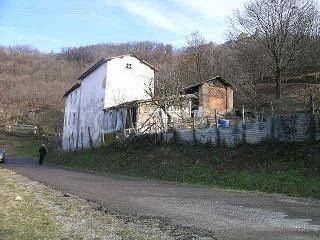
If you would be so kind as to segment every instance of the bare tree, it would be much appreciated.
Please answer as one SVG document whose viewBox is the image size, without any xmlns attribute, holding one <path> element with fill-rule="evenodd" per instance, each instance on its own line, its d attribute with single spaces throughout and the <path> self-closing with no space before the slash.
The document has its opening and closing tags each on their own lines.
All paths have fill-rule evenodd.
<svg viewBox="0 0 320 240">
<path fill-rule="evenodd" d="M 291 62 L 298 58 L 301 53 L 304 49 L 313 33 L 318 14 L 314 0 L 255 0 L 247 3 L 242 11 L 238 10 L 232 22 L 232 30 L 233 36 L 245 35 L 248 39 L 252 39 L 263 48 L 266 54 L 267 63 L 271 70 L 276 84 L 276 89 L 277 97 L 281 98 L 281 80 L 283 73 Z"/>
<path fill-rule="evenodd" d="M 205 46 L 206 42 L 204 38 L 199 32 L 196 32 L 191 34 L 191 36 L 187 37 L 187 51 L 189 54 L 190 62 L 193 66 L 194 73 L 198 82 L 204 81 L 203 77 L 204 67 L 206 59 L 206 51 Z"/>
<path fill-rule="evenodd" d="M 172 120 L 172 116 L 168 111 L 168 106 L 172 105 L 172 103 L 178 103 L 180 100 L 181 83 L 177 77 L 176 67 L 174 66 L 173 61 L 162 67 L 162 68 L 156 77 L 155 81 L 151 80 L 149 84 L 146 88 L 146 93 L 151 99 L 153 103 L 163 111 L 166 116 L 167 124 L 170 124 Z"/>
<path fill-rule="evenodd" d="M 213 60 L 215 43 L 214 45 L 212 42 L 207 42 L 203 36 L 199 32 L 195 32 L 186 38 L 187 42 L 187 46 L 185 47 L 177 54 L 178 58 L 178 64 L 177 69 L 181 80 L 188 84 L 197 83 L 209 79 L 214 71 Z"/>
</svg>

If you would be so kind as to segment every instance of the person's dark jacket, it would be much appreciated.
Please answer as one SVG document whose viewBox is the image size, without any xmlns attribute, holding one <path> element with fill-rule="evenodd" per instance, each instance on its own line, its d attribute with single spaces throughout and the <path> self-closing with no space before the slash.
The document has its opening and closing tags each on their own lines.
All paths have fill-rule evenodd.
<svg viewBox="0 0 320 240">
<path fill-rule="evenodd" d="M 41 156 L 45 156 L 46 154 L 46 148 L 43 146 L 39 148 L 39 153 Z"/>
</svg>

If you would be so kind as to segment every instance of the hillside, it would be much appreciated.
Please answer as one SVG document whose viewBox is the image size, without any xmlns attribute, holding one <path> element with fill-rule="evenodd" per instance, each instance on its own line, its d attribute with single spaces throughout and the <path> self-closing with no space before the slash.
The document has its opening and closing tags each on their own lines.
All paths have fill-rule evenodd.
<svg viewBox="0 0 320 240">
<path fill-rule="evenodd" d="M 52 120 L 60 122 L 61 114 L 63 107 L 63 101 L 62 96 L 64 91 L 75 81 L 76 77 L 84 67 L 83 65 L 70 63 L 63 59 L 50 54 L 43 54 L 36 51 L 25 51 L 13 49 L 6 49 L 4 48 L 0 50 L 0 99 L 1 103 L 0 112 L 0 119 L 2 124 L 8 122 L 33 123 L 39 123 L 45 119 L 41 118 L 40 122 L 36 120 L 29 119 L 30 113 L 39 113 L 45 110 L 53 119 L 57 114 L 58 120 Z M 59 124 L 55 121 L 54 125 Z"/>
<path fill-rule="evenodd" d="M 77 81 L 77 77 L 100 58 L 118 55 L 128 52 L 134 51 L 144 58 L 157 66 L 164 61 L 168 53 L 170 54 L 171 49 L 164 44 L 142 43 L 122 44 L 118 45 L 114 44 L 96 45 L 78 48 L 64 48 L 61 52 L 46 54 L 27 46 L 9 47 L 0 47 L 0 124 L 11 123 L 21 123 L 38 124 L 43 132 L 57 134 L 61 129 L 63 119 L 64 101 L 62 95 Z"/>
<path fill-rule="evenodd" d="M 161 70 L 156 77 L 162 80 L 171 81 L 171 84 L 163 84 L 167 86 L 174 86 L 178 84 L 186 85 L 197 81 L 197 72 L 195 67 L 198 60 L 197 46 L 187 46 L 183 48 L 174 50 L 171 45 L 151 42 L 132 42 L 134 43 L 111 44 L 101 44 L 79 47 L 73 47 L 63 48 L 60 52 L 46 54 L 27 46 L 7 47 L 0 47 L 0 124 L 13 123 L 20 123 L 35 124 L 39 126 L 43 133 L 51 133 L 56 134 L 61 133 L 64 107 L 63 94 L 76 82 L 79 75 L 101 58 L 119 55 L 129 52 L 133 52 Z M 318 72 L 319 68 L 306 69 L 302 66 L 299 71 L 293 70 L 283 82 L 283 96 L 280 100 L 276 100 L 274 92 L 274 85 L 271 78 L 252 82 L 252 78 L 263 70 L 259 69 L 253 71 L 251 68 L 253 63 L 248 63 L 244 67 L 241 58 L 237 58 L 236 53 L 226 45 L 218 45 L 211 43 L 207 43 L 201 46 L 201 79 L 207 79 L 211 76 L 219 75 L 224 77 L 234 86 L 235 94 L 235 107 L 240 108 L 243 104 L 248 109 L 257 109 L 267 111 L 272 100 L 275 110 L 281 112 L 285 111 L 304 110 L 307 106 L 311 92 L 319 99 L 320 82 Z M 248 67 L 252 76 L 248 78 Z"/>
<path fill-rule="evenodd" d="M 256 85 L 254 90 L 251 90 L 250 94 L 243 94 L 243 91 L 235 91 L 234 108 L 240 109 L 244 105 L 246 109 L 251 110 L 255 110 L 267 112 L 271 113 L 271 104 L 275 113 L 284 114 L 297 111 L 302 111 L 309 110 L 310 106 L 310 97 L 313 93 L 315 97 L 316 107 L 319 108 L 320 106 L 320 83 L 305 83 L 306 80 L 302 78 L 299 83 L 284 83 L 282 86 L 282 99 L 277 99 L 275 95 L 275 85 L 271 83 L 260 83 Z"/>
</svg>

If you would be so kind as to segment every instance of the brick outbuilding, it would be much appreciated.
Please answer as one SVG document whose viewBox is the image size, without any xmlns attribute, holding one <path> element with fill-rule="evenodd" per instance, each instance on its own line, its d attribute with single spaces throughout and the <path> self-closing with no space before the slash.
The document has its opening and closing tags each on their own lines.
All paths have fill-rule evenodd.
<svg viewBox="0 0 320 240">
<path fill-rule="evenodd" d="M 188 86 L 184 90 L 184 94 L 193 94 L 198 97 L 193 103 L 192 109 L 201 112 L 201 116 L 209 116 L 213 114 L 215 110 L 219 113 L 223 114 L 231 112 L 233 109 L 233 89 L 231 84 L 221 77 L 219 76 L 207 80 L 203 82 Z"/>
</svg>

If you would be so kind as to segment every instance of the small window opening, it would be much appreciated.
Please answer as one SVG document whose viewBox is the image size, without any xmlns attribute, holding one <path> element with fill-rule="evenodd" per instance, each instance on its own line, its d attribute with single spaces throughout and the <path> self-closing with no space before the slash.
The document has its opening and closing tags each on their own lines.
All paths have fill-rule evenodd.
<svg viewBox="0 0 320 240">
<path fill-rule="evenodd" d="M 127 110 L 127 116 L 125 125 L 125 129 L 129 129 L 131 128 L 136 129 L 137 125 L 137 108 L 131 108 Z"/>
<path fill-rule="evenodd" d="M 192 94 L 196 96 L 197 97 L 196 99 L 192 99 L 192 105 L 191 109 L 192 111 L 197 110 L 200 106 L 199 98 L 199 94 L 200 90 L 198 86 L 190 88 L 188 88 L 185 92 L 185 94 Z"/>
</svg>

